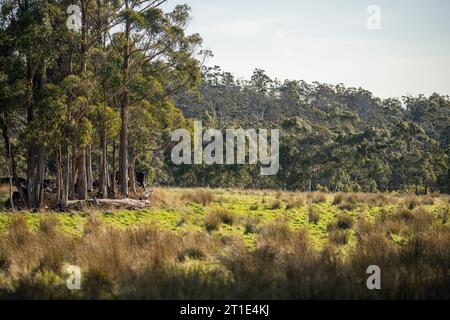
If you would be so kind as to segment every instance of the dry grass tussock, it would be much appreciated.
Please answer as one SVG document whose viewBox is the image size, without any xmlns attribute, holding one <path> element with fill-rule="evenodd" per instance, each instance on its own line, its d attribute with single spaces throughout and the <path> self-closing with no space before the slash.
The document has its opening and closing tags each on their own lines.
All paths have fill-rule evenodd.
<svg viewBox="0 0 450 320">
<path fill-rule="evenodd" d="M 182 198 L 184 200 L 188 202 L 192 202 L 195 203 L 203 205 L 201 206 L 206 206 L 215 200 L 214 192 L 208 189 L 195 189 L 192 191 L 187 191 L 183 193 Z"/>
</svg>

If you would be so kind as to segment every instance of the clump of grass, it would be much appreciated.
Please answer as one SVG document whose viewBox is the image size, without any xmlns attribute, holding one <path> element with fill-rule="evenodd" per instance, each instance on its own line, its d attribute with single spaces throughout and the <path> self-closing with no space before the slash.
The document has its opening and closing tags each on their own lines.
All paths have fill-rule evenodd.
<svg viewBox="0 0 450 320">
<path fill-rule="evenodd" d="M 255 203 L 253 204 L 252 204 L 249 206 L 249 210 L 256 211 L 254 210 L 258 210 L 258 205 L 259 204 Z"/>
<path fill-rule="evenodd" d="M 161 188 L 156 188 L 152 190 L 151 196 L 153 200 L 156 204 L 160 203 L 165 207 L 176 209 L 178 208 L 182 208 L 186 201 L 187 200 L 183 198 L 183 195 L 178 192 L 171 192 L 165 189 Z"/>
<path fill-rule="evenodd" d="M 211 231 L 218 230 L 219 227 L 221 223 L 220 219 L 217 215 L 211 214 L 210 214 L 205 217 L 205 229 L 210 232 Z"/>
<path fill-rule="evenodd" d="M 328 232 L 328 236 L 329 242 L 335 245 L 343 245 L 347 244 L 348 240 L 347 232 L 345 230 L 339 229 L 333 229 Z"/>
<path fill-rule="evenodd" d="M 191 202 L 195 203 L 200 204 L 203 206 L 207 206 L 209 204 L 214 201 L 214 197 L 213 193 L 209 190 L 205 189 L 196 189 L 196 190 L 184 193 L 181 199 Z"/>
<path fill-rule="evenodd" d="M 182 216 L 177 222 L 176 225 L 177 227 L 181 227 L 185 225 L 186 225 L 187 221 L 187 220 L 186 216 Z"/>
<path fill-rule="evenodd" d="M 18 214 L 14 214 L 10 219 L 10 223 L 8 227 L 8 233 L 10 237 L 12 243 L 19 245 L 21 245 L 25 243 L 30 239 L 31 235 L 27 222 L 23 215 Z"/>
<path fill-rule="evenodd" d="M 414 209 L 415 208 L 420 205 L 420 202 L 418 197 L 416 196 L 409 196 L 405 198 L 404 202 L 406 207 L 410 210 Z"/>
<path fill-rule="evenodd" d="M 337 220 L 336 224 L 339 229 L 350 229 L 353 225 L 353 219 L 350 215 L 341 213 L 338 213 L 337 216 Z"/>
<path fill-rule="evenodd" d="M 357 194 L 349 194 L 339 193 L 335 195 L 335 196 L 332 203 L 333 205 L 337 205 L 341 210 L 345 210 L 349 211 L 355 209 L 361 200 L 360 196 Z"/>
<path fill-rule="evenodd" d="M 412 227 L 413 231 L 417 231 L 426 229 L 430 227 L 433 223 L 433 222 L 436 218 L 425 209 L 421 207 L 414 209 L 413 212 Z"/>
<path fill-rule="evenodd" d="M 275 194 L 275 199 L 280 200 L 281 199 L 283 195 L 281 191 L 277 191 Z"/>
<path fill-rule="evenodd" d="M 339 208 L 340 209 L 345 211 L 349 211 L 354 210 L 357 206 L 357 204 L 356 203 L 346 202 L 344 203 L 343 203 L 338 206 Z"/>
<path fill-rule="evenodd" d="M 205 227 L 207 231 L 219 230 L 218 229 L 221 223 L 231 225 L 234 223 L 235 218 L 234 216 L 229 210 L 221 208 L 216 208 L 212 210 L 211 210 L 207 216 L 205 218 Z"/>
<path fill-rule="evenodd" d="M 102 226 L 102 222 L 99 215 L 97 213 L 89 212 L 87 220 L 84 226 L 84 233 L 87 234 L 94 233 L 98 232 L 101 228 Z"/>
<path fill-rule="evenodd" d="M 381 207 L 388 205 L 390 203 L 394 202 L 394 198 L 385 194 L 381 193 L 376 193 L 378 194 L 366 196 L 366 201 L 369 205 Z"/>
<path fill-rule="evenodd" d="M 412 210 L 416 208 L 417 207 L 424 205 L 433 205 L 434 203 L 434 199 L 433 197 L 429 195 L 420 196 L 412 195 L 408 195 L 404 200 L 404 204 L 408 209 Z"/>
<path fill-rule="evenodd" d="M 244 219 L 243 223 L 244 229 L 244 233 L 247 234 L 252 234 L 257 233 L 259 229 L 260 219 L 256 217 L 253 217 L 249 216 L 245 218 Z"/>
<path fill-rule="evenodd" d="M 55 236 L 57 232 L 57 227 L 59 226 L 59 222 L 58 218 L 54 215 L 47 215 L 40 219 L 38 229 L 38 231 L 44 235 L 49 236 Z"/>
<path fill-rule="evenodd" d="M 442 224 L 446 224 L 448 221 L 450 213 L 450 207 L 446 207 L 445 209 L 440 210 L 440 212 L 438 214 L 438 218 L 441 222 Z"/>
<path fill-rule="evenodd" d="M 318 223 L 320 219 L 320 215 L 316 211 L 313 206 L 310 205 L 308 208 L 308 219 L 309 223 L 318 224 Z"/>
<path fill-rule="evenodd" d="M 303 206 L 304 204 L 304 202 L 302 198 L 298 197 L 297 198 L 293 198 L 289 199 L 286 205 L 286 210 L 297 208 L 299 208 Z"/>
<path fill-rule="evenodd" d="M 277 199 L 274 200 L 269 204 L 268 209 L 271 210 L 276 210 L 281 208 L 282 206 L 282 204 L 281 200 Z"/>
<path fill-rule="evenodd" d="M 180 261 L 184 261 L 188 258 L 194 260 L 202 260 L 206 258 L 206 254 L 199 248 L 197 247 L 193 247 L 195 248 L 188 248 L 184 250 L 178 254 L 178 260 Z"/>
<path fill-rule="evenodd" d="M 332 203 L 334 205 L 338 205 L 342 203 L 344 199 L 344 194 L 342 193 L 337 193 L 334 197 Z"/>
<path fill-rule="evenodd" d="M 331 231 L 337 229 L 343 230 L 350 229 L 353 225 L 353 219 L 350 215 L 342 213 L 338 213 L 336 217 L 336 219 L 337 219 L 335 223 L 331 223 L 327 225 L 327 231 Z"/>
<path fill-rule="evenodd" d="M 266 241 L 270 241 L 278 243 L 282 243 L 287 241 L 291 238 L 292 234 L 292 231 L 287 223 L 277 222 L 275 223 L 268 224 L 262 227 L 260 234 L 260 239 L 264 239 Z"/>
<path fill-rule="evenodd" d="M 427 196 L 422 196 L 421 199 L 421 204 L 424 205 L 433 205 L 434 203 L 434 197 L 431 195 L 425 195 Z"/>
<path fill-rule="evenodd" d="M 327 197 L 325 193 L 321 192 L 313 192 L 311 193 L 307 193 L 307 199 L 311 201 L 313 203 L 318 203 L 325 202 L 327 199 Z"/>
<path fill-rule="evenodd" d="M 412 209 L 403 208 L 399 208 L 393 215 L 393 219 L 396 219 L 406 223 L 412 221 L 414 218 L 413 214 L 411 210 Z"/>
<path fill-rule="evenodd" d="M 334 196 L 332 204 L 338 206 L 344 210 L 351 210 L 356 207 L 358 203 L 365 203 L 369 205 L 374 206 L 382 207 L 390 203 L 394 202 L 394 197 L 388 195 L 383 193 L 344 193 L 340 192 Z"/>
</svg>

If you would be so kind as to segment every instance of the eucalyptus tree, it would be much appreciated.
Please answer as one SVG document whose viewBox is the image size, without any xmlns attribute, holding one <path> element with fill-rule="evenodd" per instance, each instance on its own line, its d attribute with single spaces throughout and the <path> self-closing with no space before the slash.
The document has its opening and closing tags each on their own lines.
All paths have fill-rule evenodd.
<svg viewBox="0 0 450 320">
<path fill-rule="evenodd" d="M 131 84 L 145 67 L 152 72 L 152 77 L 164 87 L 163 95 L 168 96 L 180 89 L 187 86 L 195 85 L 200 80 L 199 69 L 199 63 L 196 58 L 201 44 L 201 39 L 198 34 L 186 35 L 185 30 L 189 21 L 189 7 L 185 5 L 178 5 L 170 13 L 165 13 L 160 7 L 167 1 L 163 0 L 122 0 L 118 17 L 122 30 L 120 37 L 116 37 L 112 44 L 122 56 L 122 86 L 120 104 L 121 126 L 120 134 L 119 161 L 120 190 L 123 195 L 128 195 L 128 183 L 129 151 L 128 144 L 129 108 L 131 104 Z M 161 99 L 161 96 L 155 96 L 154 99 Z"/>
</svg>

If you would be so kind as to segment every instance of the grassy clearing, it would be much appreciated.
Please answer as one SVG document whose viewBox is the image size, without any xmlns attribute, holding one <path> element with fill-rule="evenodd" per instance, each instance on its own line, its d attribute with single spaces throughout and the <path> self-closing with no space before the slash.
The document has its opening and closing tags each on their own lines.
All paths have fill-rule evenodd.
<svg viewBox="0 0 450 320">
<path fill-rule="evenodd" d="M 18 213 L 0 213 L 0 297 L 51 298 L 266 298 L 449 298 L 450 243 L 449 200 L 446 196 L 422 196 L 383 194 L 350 194 L 300 193 L 258 190 L 155 189 L 153 193 L 158 205 L 150 209 L 37 214 L 24 212 Z M 83 271 L 84 290 L 69 292 L 64 285 L 63 266 L 67 263 L 79 265 Z M 383 291 L 368 291 L 365 286 L 365 268 L 371 264 L 379 264 L 383 271 Z"/>
</svg>

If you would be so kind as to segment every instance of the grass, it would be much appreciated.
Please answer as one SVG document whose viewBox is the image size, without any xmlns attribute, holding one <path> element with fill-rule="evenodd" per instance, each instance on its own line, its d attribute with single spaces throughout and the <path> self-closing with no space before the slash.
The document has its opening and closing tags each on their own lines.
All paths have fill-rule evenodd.
<svg viewBox="0 0 450 320">
<path fill-rule="evenodd" d="M 223 208 L 214 208 L 205 218 L 205 229 L 208 231 L 218 230 L 221 224 L 233 225 L 235 219 L 233 214 L 228 210 Z"/>
<path fill-rule="evenodd" d="M 38 214 L 25 212 L 15 213 L 0 212 L 0 298 L 174 298 L 217 299 L 330 298 L 449 298 L 450 240 L 449 201 L 447 196 L 421 197 L 393 194 L 348 194 L 300 193 L 260 190 L 156 189 L 152 192 L 158 200 L 155 207 L 143 210 L 125 210 Z M 83 271 L 82 291 L 68 291 L 65 286 L 63 267 L 67 264 L 79 265 Z M 366 267 L 372 264 L 380 265 L 384 278 L 382 292 L 368 291 L 365 287 Z"/>
</svg>

